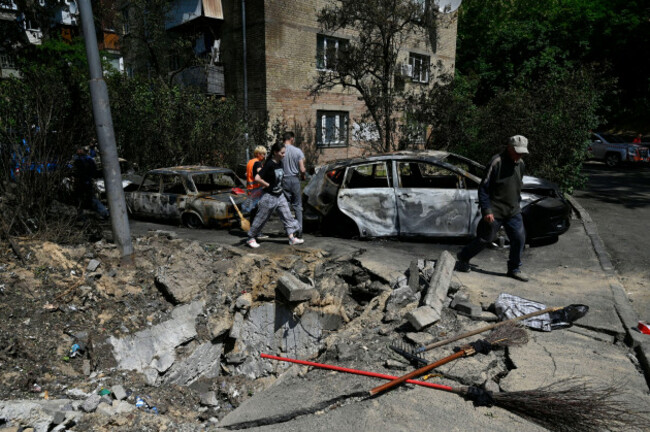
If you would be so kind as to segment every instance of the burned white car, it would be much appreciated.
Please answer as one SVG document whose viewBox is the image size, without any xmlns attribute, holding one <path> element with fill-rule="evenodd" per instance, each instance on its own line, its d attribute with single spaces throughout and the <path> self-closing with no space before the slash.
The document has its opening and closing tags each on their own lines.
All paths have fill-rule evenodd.
<svg viewBox="0 0 650 432">
<path fill-rule="evenodd" d="M 177 222 L 191 228 L 197 228 L 205 226 L 229 226 L 238 221 L 236 212 L 230 200 L 232 198 L 239 207 L 247 198 L 243 181 L 230 169 L 205 166 L 180 166 L 176 167 L 155 169 L 146 173 L 140 185 L 132 184 L 125 189 L 126 204 L 129 214 L 140 217 Z"/>
<path fill-rule="evenodd" d="M 312 223 L 317 222 L 325 233 L 334 227 L 346 230 L 348 234 L 364 237 L 413 237 L 418 236 L 443 238 L 468 237 L 473 236 L 481 216 L 478 201 L 478 189 L 484 169 L 482 165 L 461 156 L 442 151 L 400 152 L 383 155 L 338 161 L 325 165 L 318 170 L 304 190 L 305 220 Z M 541 179 L 525 176 L 521 206 L 528 241 L 555 238 L 568 230 L 570 222 L 570 206 L 556 186 Z"/>
</svg>

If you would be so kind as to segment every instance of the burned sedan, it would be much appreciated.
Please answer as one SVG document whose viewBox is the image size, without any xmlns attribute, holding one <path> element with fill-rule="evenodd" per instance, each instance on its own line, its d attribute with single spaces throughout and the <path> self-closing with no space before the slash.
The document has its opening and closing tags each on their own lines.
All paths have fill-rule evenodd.
<svg viewBox="0 0 650 432">
<path fill-rule="evenodd" d="M 380 237 L 389 236 L 406 237 L 419 236 L 445 238 L 473 236 L 481 216 L 478 201 L 478 189 L 484 169 L 482 165 L 461 156 L 441 151 L 400 152 L 364 158 L 350 159 L 333 162 L 319 169 L 304 190 L 305 218 L 311 222 L 319 222 L 322 229 L 334 226 L 351 228 L 350 233 L 364 237 Z M 521 206 L 528 241 L 555 238 L 568 230 L 570 222 L 570 207 L 555 185 L 538 178 L 525 176 Z"/>
<path fill-rule="evenodd" d="M 176 167 L 155 169 L 146 173 L 140 185 L 132 184 L 125 189 L 126 204 L 129 214 L 140 217 L 179 222 L 188 227 L 195 228 L 206 226 L 228 226 L 237 221 L 236 212 L 230 200 L 232 198 L 239 207 L 246 199 L 243 182 L 231 169 L 203 166 L 180 166 Z"/>
</svg>

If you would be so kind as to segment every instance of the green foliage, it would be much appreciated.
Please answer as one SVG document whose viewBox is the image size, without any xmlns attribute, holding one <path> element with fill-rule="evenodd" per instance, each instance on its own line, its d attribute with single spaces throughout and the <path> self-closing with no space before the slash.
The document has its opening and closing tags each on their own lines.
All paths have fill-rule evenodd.
<svg viewBox="0 0 650 432">
<path fill-rule="evenodd" d="M 649 106 L 650 94 L 648 75 L 650 68 L 650 56 L 644 55 L 650 42 L 650 5 L 646 2 L 622 0 L 559 0 L 541 2 L 534 0 L 497 1 L 465 0 L 460 10 L 457 58 L 457 67 L 464 75 L 478 78 L 478 87 L 475 101 L 480 105 L 487 103 L 498 92 L 551 74 L 577 70 L 583 67 L 593 67 L 617 82 L 617 86 L 608 89 L 607 106 L 601 106 L 599 111 L 602 115 L 609 110 L 610 122 L 648 127 L 643 108 Z"/>
<path fill-rule="evenodd" d="M 113 76 L 109 81 L 110 98 L 116 138 L 120 155 L 139 165 L 141 169 L 192 164 L 200 164 L 235 167 L 240 160 L 244 150 L 244 126 L 234 101 L 210 96 L 190 87 L 182 88 L 168 85 L 163 81 L 155 79 L 129 79 L 122 76 Z"/>
<path fill-rule="evenodd" d="M 585 154 L 588 131 L 598 124 L 596 113 L 602 94 L 590 69 L 576 72 L 551 73 L 536 80 L 500 91 L 485 105 L 479 106 L 472 103 L 474 83 L 459 75 L 452 84 L 436 86 L 429 94 L 417 98 L 413 103 L 420 117 L 433 119 L 432 139 L 428 144 L 429 148 L 444 149 L 461 154 L 486 164 L 493 155 L 502 151 L 511 135 L 524 134 L 530 141 L 530 154 L 526 159 L 528 173 L 554 181 L 567 191 L 581 185 L 584 179 L 581 173 L 581 167 Z"/>
</svg>

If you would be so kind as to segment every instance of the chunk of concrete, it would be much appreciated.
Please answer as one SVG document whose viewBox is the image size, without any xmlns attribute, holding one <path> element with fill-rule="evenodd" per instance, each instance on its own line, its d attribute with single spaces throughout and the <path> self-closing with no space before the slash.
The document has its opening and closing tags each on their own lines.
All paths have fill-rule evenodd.
<svg viewBox="0 0 650 432">
<path fill-rule="evenodd" d="M 218 376 L 220 372 L 220 359 L 222 352 L 223 344 L 213 344 L 209 342 L 198 347 L 191 355 L 180 362 L 175 363 L 166 375 L 164 379 L 165 383 L 170 383 L 185 386 L 189 386 L 200 378 L 214 378 Z"/>
<path fill-rule="evenodd" d="M 317 294 L 316 289 L 304 283 L 290 273 L 284 273 L 284 275 L 278 280 L 277 287 L 282 296 L 290 302 L 295 302 L 311 300 L 313 296 Z"/>
<path fill-rule="evenodd" d="M 414 294 L 420 290 L 419 279 L 419 271 L 418 262 L 419 261 L 415 260 L 411 262 L 409 268 L 408 286 L 409 286 Z"/>
<path fill-rule="evenodd" d="M 88 413 L 96 410 L 98 406 L 101 401 L 101 396 L 97 394 L 93 394 L 90 396 L 82 403 L 81 408 L 83 411 Z"/>
<path fill-rule="evenodd" d="M 216 392 L 212 391 L 211 391 L 201 394 L 200 399 L 200 401 L 201 405 L 213 407 L 219 406 L 219 404 L 218 400 L 216 396 Z"/>
<path fill-rule="evenodd" d="M 418 331 L 438 321 L 441 317 L 440 313 L 431 307 L 427 306 L 421 306 L 416 309 L 406 314 L 406 318 L 411 325 Z"/>
<path fill-rule="evenodd" d="M 227 313 L 223 314 L 217 314 L 209 316 L 207 326 L 210 333 L 210 338 L 215 339 L 229 331 L 233 326 L 233 318 L 231 314 Z"/>
<path fill-rule="evenodd" d="M 251 293 L 244 293 L 236 299 L 235 304 L 235 308 L 237 309 L 244 310 L 248 310 L 252 304 L 253 299 Z"/>
<path fill-rule="evenodd" d="M 193 242 L 180 254 L 195 257 L 191 260 L 180 259 L 172 260 L 167 265 L 158 267 L 155 276 L 155 282 L 160 291 L 174 304 L 186 303 L 192 300 L 196 295 L 205 290 L 206 286 L 213 280 L 214 276 L 212 271 L 213 261 L 212 257 L 202 248 L 198 242 Z"/>
<path fill-rule="evenodd" d="M 453 303 L 452 301 L 453 309 L 465 315 L 472 317 L 477 317 L 481 314 L 482 310 L 480 306 L 473 304 L 468 301 L 461 301 L 463 300 Z"/>
<path fill-rule="evenodd" d="M 230 329 L 229 336 L 234 339 L 239 339 L 244 320 L 244 315 L 240 312 L 236 312 L 234 316 L 234 317 L 232 325 Z"/>
<path fill-rule="evenodd" d="M 133 370 L 141 372 L 146 368 L 150 368 L 153 360 L 168 354 L 175 358 L 175 348 L 180 345 L 189 341 L 196 337 L 195 320 L 197 315 L 202 312 L 204 306 L 203 302 L 195 302 L 188 305 L 179 306 L 172 311 L 172 319 L 163 322 L 151 328 L 138 332 L 133 335 L 120 339 L 111 336 L 108 340 L 113 349 L 113 353 L 120 369 Z"/>
<path fill-rule="evenodd" d="M 441 254 L 436 264 L 429 286 L 425 295 L 422 300 L 422 305 L 429 306 L 434 309 L 435 309 L 439 315 L 446 300 L 456 260 L 449 252 L 445 250 Z"/>
<path fill-rule="evenodd" d="M 126 399 L 127 395 L 125 390 L 123 386 L 121 385 L 116 385 L 111 387 L 111 391 L 116 400 L 121 400 Z"/>
<path fill-rule="evenodd" d="M 99 267 L 101 263 L 99 260 L 95 259 L 91 259 L 89 262 L 86 270 L 89 272 L 94 272 Z"/>
</svg>

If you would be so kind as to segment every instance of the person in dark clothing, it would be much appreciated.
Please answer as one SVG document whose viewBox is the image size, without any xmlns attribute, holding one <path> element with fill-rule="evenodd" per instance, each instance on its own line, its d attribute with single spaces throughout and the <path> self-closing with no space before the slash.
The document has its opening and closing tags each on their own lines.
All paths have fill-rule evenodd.
<svg viewBox="0 0 650 432">
<path fill-rule="evenodd" d="M 525 168 L 521 155 L 528 154 L 528 140 L 523 136 L 517 135 L 509 138 L 507 147 L 502 153 L 494 156 L 488 165 L 486 174 L 479 187 L 478 194 L 482 218 L 478 225 L 476 238 L 467 245 L 457 254 L 458 262 L 457 270 L 465 272 L 471 271 L 469 261 L 491 243 L 496 237 L 499 228 L 503 226 L 510 241 L 510 249 L 507 275 L 517 280 L 527 282 L 528 278 L 521 270 L 522 263 L 521 258 L 525 243 L 526 236 L 520 206 L 522 185 Z"/>
<path fill-rule="evenodd" d="M 259 238 L 262 229 L 273 213 L 277 212 L 288 236 L 290 245 L 297 245 L 305 242 L 294 235 L 301 229 L 298 221 L 292 216 L 289 205 L 283 192 L 282 183 L 284 172 L 282 164 L 282 160 L 285 156 L 286 150 L 284 143 L 277 142 L 272 146 L 270 158 L 266 162 L 261 170 L 255 176 L 255 181 L 259 183 L 263 188 L 263 194 L 258 206 L 258 212 L 248 233 L 247 245 L 252 248 L 260 247 L 256 239 Z"/>
<path fill-rule="evenodd" d="M 97 212 L 103 218 L 107 218 L 109 214 L 107 209 L 96 197 L 94 191 L 93 181 L 97 174 L 97 167 L 93 158 L 88 155 L 85 147 L 79 147 L 76 154 L 73 158 L 74 191 L 78 204 L 78 210 L 81 215 L 83 209 L 91 209 Z"/>
</svg>

